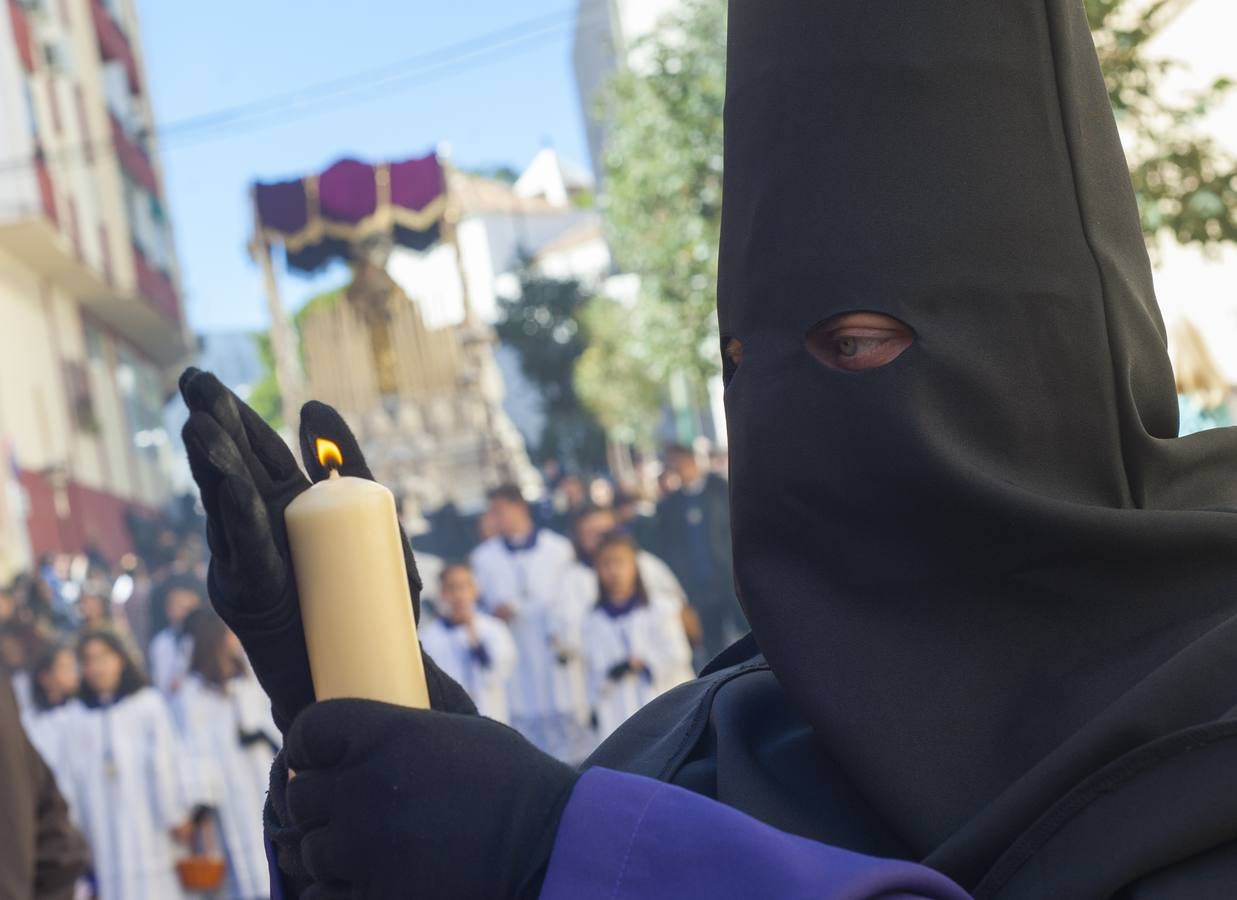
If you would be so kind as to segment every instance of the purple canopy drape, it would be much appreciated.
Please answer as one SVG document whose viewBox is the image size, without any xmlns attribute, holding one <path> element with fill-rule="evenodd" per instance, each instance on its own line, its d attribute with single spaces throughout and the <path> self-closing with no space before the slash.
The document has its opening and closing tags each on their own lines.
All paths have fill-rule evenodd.
<svg viewBox="0 0 1237 900">
<path fill-rule="evenodd" d="M 377 235 L 389 235 L 397 244 L 415 249 L 426 249 L 439 239 L 441 222 L 446 210 L 446 183 L 444 171 L 436 155 L 390 163 L 370 164 L 351 159 L 340 160 L 320 173 L 291 181 L 254 185 L 258 238 L 285 246 L 288 267 L 311 273 L 336 258 L 348 259 L 359 242 Z"/>
</svg>

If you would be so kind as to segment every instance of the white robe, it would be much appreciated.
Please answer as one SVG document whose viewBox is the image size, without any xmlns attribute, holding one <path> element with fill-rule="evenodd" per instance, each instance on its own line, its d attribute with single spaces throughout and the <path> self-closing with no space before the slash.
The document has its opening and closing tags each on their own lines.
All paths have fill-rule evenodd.
<svg viewBox="0 0 1237 900">
<path fill-rule="evenodd" d="M 644 705 L 666 690 L 689 679 L 681 676 L 685 666 L 690 665 L 691 651 L 677 616 L 669 614 L 675 607 L 673 598 L 652 595 L 648 604 L 614 617 L 597 606 L 588 613 L 583 625 L 584 652 L 587 660 L 590 703 L 597 719 L 598 740 L 602 740 Z M 647 674 L 627 673 L 617 681 L 608 677 L 612 668 L 634 656 L 647 666 Z"/>
<path fill-rule="evenodd" d="M 33 708 L 32 679 L 28 672 L 21 670 L 10 674 L 10 680 L 19 713 L 24 713 Z"/>
<path fill-rule="evenodd" d="M 82 708 L 66 719 L 66 799 L 90 848 L 100 900 L 178 900 L 184 896 L 174 866 L 178 853 L 169 832 L 188 818 L 189 808 L 179 776 L 178 757 L 180 752 L 169 711 L 161 694 L 152 688 L 144 688 L 106 708 Z"/>
<path fill-rule="evenodd" d="M 481 715 L 509 724 L 510 719 L 507 694 L 509 681 L 517 663 L 518 653 L 508 628 L 502 621 L 479 611 L 474 614 L 479 643 L 488 658 L 487 664 L 482 664 L 472 652 L 467 629 L 463 626 L 450 627 L 443 619 L 435 620 L 426 627 L 421 636 L 423 648 L 447 674 L 462 685 L 476 704 Z"/>
<path fill-rule="evenodd" d="M 658 599 L 656 607 L 667 619 L 666 628 L 682 632 L 682 612 L 686 602 L 685 593 L 669 566 L 658 557 L 646 551 L 640 551 L 637 558 L 637 566 L 641 582 L 648 596 Z M 581 625 L 598 601 L 598 583 L 596 570 L 582 563 L 576 561 L 567 577 L 572 606 L 577 612 Z M 659 674 L 662 690 L 693 679 L 696 675 L 690 654 L 680 665 Z"/>
<path fill-rule="evenodd" d="M 66 739 L 69 729 L 68 720 L 84 708 L 78 700 L 71 700 L 50 710 L 40 710 L 33 706 L 22 714 L 22 721 L 28 737 L 51 771 L 62 795 L 67 794 L 66 783 L 69 746 Z"/>
<path fill-rule="evenodd" d="M 171 697 L 183 683 L 187 675 L 192 654 L 192 639 L 187 635 L 181 635 L 177 629 L 169 626 L 157 633 L 151 642 L 148 651 L 148 668 L 152 684 L 166 696 Z"/>
<path fill-rule="evenodd" d="M 247 900 L 269 896 L 269 876 L 263 836 L 262 811 L 275 751 L 266 740 L 241 745 L 241 734 L 265 735 L 278 746 L 281 737 L 269 713 L 269 701 L 252 675 L 232 679 L 223 690 L 210 686 L 196 675 L 190 675 L 177 695 L 174 708 L 188 762 L 196 775 L 189 790 L 191 802 L 216 809 L 218 832 L 228 867 L 226 897 Z"/>
<path fill-rule="evenodd" d="M 488 612 L 505 603 L 515 609 L 515 617 L 508 623 L 518 651 L 520 663 L 510 681 L 508 695 L 512 723 L 543 750 L 567 761 L 580 761 L 588 753 L 587 700 L 582 661 L 565 651 L 573 642 L 571 633 L 574 617 L 565 578 L 574 560 L 574 548 L 566 538 L 545 529 L 539 531 L 531 548 L 509 552 L 501 537 L 491 538 L 473 551 L 470 562 L 482 592 L 484 607 Z"/>
</svg>

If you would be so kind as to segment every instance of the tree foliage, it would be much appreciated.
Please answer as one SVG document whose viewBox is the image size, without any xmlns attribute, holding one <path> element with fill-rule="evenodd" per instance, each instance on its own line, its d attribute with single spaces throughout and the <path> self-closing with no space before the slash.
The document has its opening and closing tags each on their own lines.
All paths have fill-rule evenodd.
<svg viewBox="0 0 1237 900">
<path fill-rule="evenodd" d="M 622 443 L 650 447 L 652 435 L 652 424 L 656 422 L 664 394 L 662 386 L 665 382 L 654 374 L 664 369 L 663 361 L 655 359 L 654 347 L 636 337 L 648 332 L 647 322 L 637 321 L 645 312 L 663 310 L 652 303 L 639 304 L 634 308 L 600 295 L 591 301 L 584 311 L 582 320 L 590 342 L 576 365 L 575 380 L 579 394 L 612 439 Z"/>
<path fill-rule="evenodd" d="M 532 450 L 539 461 L 554 457 L 569 466 L 586 470 L 600 468 L 605 463 L 605 436 L 596 419 L 577 394 L 573 375 L 577 360 L 586 351 L 587 335 L 581 324 L 581 312 L 588 298 L 577 281 L 550 279 L 539 274 L 525 262 L 519 273 L 520 295 L 500 300 L 500 320 L 496 327 L 500 339 L 518 353 L 523 374 L 538 388 L 547 422 L 540 443 Z"/>
<path fill-rule="evenodd" d="M 1179 243 L 1208 245 L 1224 241 L 1237 241 L 1237 164 L 1203 128 L 1205 117 L 1232 87 L 1227 79 L 1217 80 L 1181 100 L 1169 100 L 1165 95 L 1165 79 L 1183 63 L 1153 56 L 1150 42 L 1194 0 L 1086 0 L 1086 10 L 1094 36 L 1110 99 L 1121 130 L 1144 231 L 1153 250 L 1160 236 L 1170 234 Z"/>
<path fill-rule="evenodd" d="M 612 122 L 605 157 L 605 189 L 602 204 L 612 248 L 620 268 L 640 275 L 641 294 L 630 343 L 640 343 L 650 366 L 640 372 L 665 385 L 669 373 L 680 371 L 693 383 L 702 383 L 718 371 L 715 307 L 722 185 L 722 117 L 725 88 L 725 6 L 721 0 L 687 0 L 680 11 L 663 21 L 663 28 L 634 48 L 636 65 L 615 77 L 602 113 Z"/>
</svg>

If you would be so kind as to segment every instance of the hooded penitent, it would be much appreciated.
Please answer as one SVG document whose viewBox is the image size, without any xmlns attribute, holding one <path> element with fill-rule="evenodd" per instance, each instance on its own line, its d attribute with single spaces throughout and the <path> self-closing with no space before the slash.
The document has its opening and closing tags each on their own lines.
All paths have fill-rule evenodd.
<svg viewBox="0 0 1237 900">
<path fill-rule="evenodd" d="M 745 352 L 727 387 L 736 578 L 753 631 L 783 690 L 893 839 L 980 893 L 1015 896 L 1036 852 L 1061 866 L 1052 896 L 1076 896 L 1105 858 L 1105 842 L 1146 841 L 1146 860 L 1102 883 L 1118 883 L 1197 854 L 1231 854 L 1237 831 L 1233 709 L 1237 702 L 1237 434 L 1231 429 L 1178 439 L 1174 387 L 1135 200 L 1080 0 L 731 0 L 719 313 L 722 337 L 741 340 Z M 828 369 L 805 350 L 805 336 L 819 323 L 848 310 L 886 313 L 914 329 L 915 344 L 887 366 L 861 373 Z M 1104 810 L 1118 783 L 1131 806 Z"/>
</svg>

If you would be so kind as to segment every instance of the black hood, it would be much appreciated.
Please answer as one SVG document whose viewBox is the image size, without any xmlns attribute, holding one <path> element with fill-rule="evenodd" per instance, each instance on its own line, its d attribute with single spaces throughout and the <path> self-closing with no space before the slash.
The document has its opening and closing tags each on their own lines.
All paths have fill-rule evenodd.
<svg viewBox="0 0 1237 900">
<path fill-rule="evenodd" d="M 742 341 L 744 356 L 726 389 L 736 579 L 755 636 L 783 688 L 878 815 L 907 847 L 970 886 L 1002 848 L 1083 777 L 1147 742 L 1222 717 L 1237 701 L 1237 434 L 1231 428 L 1178 439 L 1174 384 L 1128 172 L 1080 0 L 731 0 L 719 304 L 721 334 Z M 825 368 L 805 350 L 805 336 L 816 324 L 846 310 L 887 312 L 915 330 L 915 344 L 884 368 L 855 374 Z"/>
</svg>

